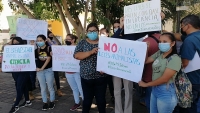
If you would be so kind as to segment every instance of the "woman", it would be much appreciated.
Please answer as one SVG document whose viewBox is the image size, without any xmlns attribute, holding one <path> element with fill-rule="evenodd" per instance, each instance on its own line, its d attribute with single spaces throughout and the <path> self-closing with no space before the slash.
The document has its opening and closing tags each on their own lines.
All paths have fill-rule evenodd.
<svg viewBox="0 0 200 113">
<path fill-rule="evenodd" d="M 73 111 L 77 110 L 76 109 L 80 107 L 81 104 L 80 103 L 79 93 L 81 96 L 83 101 L 83 93 L 81 84 L 80 73 L 78 72 L 66 72 L 65 76 L 66 76 L 68 82 L 73 92 L 75 102 L 74 106 L 69 110 Z M 66 37 L 65 41 L 66 45 L 71 46 L 75 46 L 76 41 L 78 38 L 77 36 L 70 34 L 69 33 Z"/>
<path fill-rule="evenodd" d="M 99 29 L 96 23 L 90 23 L 87 27 L 87 38 L 80 41 L 76 47 L 75 51 L 74 56 L 76 59 L 80 60 L 80 71 L 81 81 L 83 92 L 84 99 L 83 102 L 83 109 L 82 113 L 89 113 L 91 107 L 92 101 L 94 97 L 95 96 L 99 113 L 104 113 L 107 111 L 105 110 L 106 104 L 105 96 L 106 90 L 106 86 L 107 84 L 106 79 L 106 75 L 102 73 L 96 71 L 97 58 L 98 46 L 99 39 L 98 36 Z"/>
<path fill-rule="evenodd" d="M 160 36 L 160 40 L 159 47 L 160 51 L 157 52 L 150 57 L 147 58 L 146 63 L 146 64 L 151 63 L 153 62 L 152 67 L 153 68 L 152 81 L 147 83 L 146 83 L 142 81 L 139 82 L 139 85 L 143 87 L 152 87 L 151 99 L 150 104 L 150 113 L 172 113 L 174 109 L 177 104 L 177 100 L 175 88 L 175 85 L 173 81 L 177 73 L 181 68 L 181 58 L 177 55 L 176 44 L 176 40 L 173 34 L 169 33 L 164 33 Z"/>
<path fill-rule="evenodd" d="M 38 35 L 37 37 L 37 41 L 36 43 L 39 48 L 38 47 L 35 51 L 35 56 L 37 59 L 36 66 L 38 67 L 36 68 L 37 74 L 37 78 L 38 78 L 41 90 L 42 99 L 44 104 L 42 110 L 53 109 L 55 106 L 54 99 L 55 101 L 55 93 L 53 85 L 54 81 L 54 75 L 52 69 L 52 59 L 50 54 L 51 50 L 51 47 L 46 44 L 46 37 L 43 35 Z M 47 93 L 46 88 L 47 86 L 50 93 L 50 102 L 48 106 L 47 102 Z"/>
<path fill-rule="evenodd" d="M 28 84 L 27 82 L 29 78 L 29 72 L 12 72 L 12 75 L 14 79 L 15 83 L 16 90 L 17 94 L 16 96 L 16 100 L 9 113 L 14 113 L 19 110 L 19 105 L 18 107 L 20 101 L 20 99 L 21 101 L 23 94 L 25 98 L 25 102 L 24 103 L 20 105 L 20 107 L 23 107 L 32 105 L 31 101 L 29 99 L 28 89 L 27 84 Z M 11 44 L 12 45 L 22 45 L 24 44 L 23 40 L 19 37 L 13 37 Z"/>
<path fill-rule="evenodd" d="M 60 89 L 60 80 L 58 71 L 54 71 L 54 76 L 57 90 L 57 95 L 60 97 L 63 95 L 61 90 Z M 57 39 L 53 37 L 55 37 L 53 33 L 52 32 L 48 30 L 47 34 L 48 36 L 47 41 L 48 45 L 52 46 L 53 45 L 61 45 L 54 40 L 55 39 Z"/>
</svg>

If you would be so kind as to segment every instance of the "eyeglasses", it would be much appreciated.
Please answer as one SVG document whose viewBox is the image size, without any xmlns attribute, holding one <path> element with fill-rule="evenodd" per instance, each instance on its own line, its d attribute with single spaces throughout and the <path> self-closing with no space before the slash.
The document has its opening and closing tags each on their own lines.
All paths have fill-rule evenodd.
<svg viewBox="0 0 200 113">
<path fill-rule="evenodd" d="M 187 25 L 189 24 L 185 24 L 184 26 L 181 25 L 182 30 L 186 25 Z"/>
<path fill-rule="evenodd" d="M 89 29 L 88 33 L 93 33 L 98 31 L 96 30 L 90 31 Z"/>
</svg>

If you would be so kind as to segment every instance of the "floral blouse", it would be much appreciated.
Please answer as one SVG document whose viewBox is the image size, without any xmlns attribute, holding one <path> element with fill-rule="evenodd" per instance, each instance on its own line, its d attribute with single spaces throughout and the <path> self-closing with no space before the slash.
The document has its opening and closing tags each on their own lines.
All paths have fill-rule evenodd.
<svg viewBox="0 0 200 113">
<path fill-rule="evenodd" d="M 97 59 L 97 54 L 94 54 L 80 61 L 80 76 L 85 79 L 96 79 L 101 77 L 105 77 L 107 75 L 105 74 L 101 74 L 100 72 L 96 71 Z M 90 51 L 94 48 L 98 47 L 98 44 L 91 44 L 86 41 L 86 39 L 84 39 L 80 41 L 76 47 L 74 54 L 74 55 L 79 52 L 85 52 Z"/>
</svg>

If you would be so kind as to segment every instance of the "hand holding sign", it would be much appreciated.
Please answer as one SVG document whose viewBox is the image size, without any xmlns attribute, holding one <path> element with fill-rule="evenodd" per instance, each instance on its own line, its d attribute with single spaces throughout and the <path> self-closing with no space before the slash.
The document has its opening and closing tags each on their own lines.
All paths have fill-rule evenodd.
<svg viewBox="0 0 200 113">
<path fill-rule="evenodd" d="M 94 48 L 90 51 L 91 55 L 93 54 L 97 54 L 99 48 Z"/>
<path fill-rule="evenodd" d="M 121 17 L 120 20 L 120 28 L 124 28 L 124 17 Z"/>
<path fill-rule="evenodd" d="M 142 81 L 141 80 L 138 84 L 140 85 L 138 86 L 145 87 L 150 87 L 147 85 L 149 84 Z"/>
</svg>

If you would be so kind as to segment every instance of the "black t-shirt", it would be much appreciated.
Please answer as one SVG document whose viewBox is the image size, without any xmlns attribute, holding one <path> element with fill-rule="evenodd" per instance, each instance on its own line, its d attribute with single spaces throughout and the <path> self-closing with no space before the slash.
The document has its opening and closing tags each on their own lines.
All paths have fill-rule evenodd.
<svg viewBox="0 0 200 113">
<path fill-rule="evenodd" d="M 39 48 L 35 50 L 35 57 L 37 60 L 36 59 L 36 64 L 37 68 L 42 68 L 42 67 L 44 64 L 47 58 L 47 57 L 51 57 L 50 52 L 52 51 L 50 46 L 47 46 L 43 49 Z M 44 68 L 47 69 L 52 67 L 52 59 L 51 59 L 47 66 Z"/>
</svg>

